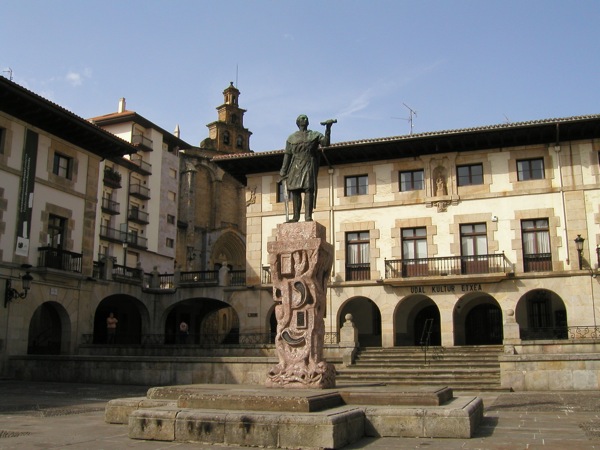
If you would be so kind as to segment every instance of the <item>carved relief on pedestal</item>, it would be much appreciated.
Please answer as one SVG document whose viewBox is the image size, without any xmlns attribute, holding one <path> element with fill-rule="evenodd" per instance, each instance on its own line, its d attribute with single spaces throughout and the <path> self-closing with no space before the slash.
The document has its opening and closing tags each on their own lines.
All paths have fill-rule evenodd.
<svg viewBox="0 0 600 450">
<path fill-rule="evenodd" d="M 268 247 L 272 278 L 277 326 L 275 345 L 279 363 L 268 371 L 266 385 L 270 387 L 313 388 L 326 388 L 335 387 L 335 367 L 323 360 L 323 352 L 325 331 L 324 320 L 326 305 L 326 289 L 333 261 L 333 248 L 325 239 L 325 227 L 315 222 L 284 223 L 278 226 L 277 241 L 269 243 Z"/>
</svg>

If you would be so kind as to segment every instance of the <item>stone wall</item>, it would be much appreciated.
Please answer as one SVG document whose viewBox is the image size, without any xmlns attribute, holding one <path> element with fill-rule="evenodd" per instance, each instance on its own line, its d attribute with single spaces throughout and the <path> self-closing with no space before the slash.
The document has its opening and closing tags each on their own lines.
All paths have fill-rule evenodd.
<svg viewBox="0 0 600 450">
<path fill-rule="evenodd" d="M 514 354 L 507 354 L 500 356 L 501 378 L 501 386 L 505 388 L 511 388 L 516 391 L 551 390 L 595 390 L 600 389 L 600 340 L 593 340 L 581 341 L 571 340 L 563 341 L 547 341 L 530 344 L 514 345 Z"/>
</svg>

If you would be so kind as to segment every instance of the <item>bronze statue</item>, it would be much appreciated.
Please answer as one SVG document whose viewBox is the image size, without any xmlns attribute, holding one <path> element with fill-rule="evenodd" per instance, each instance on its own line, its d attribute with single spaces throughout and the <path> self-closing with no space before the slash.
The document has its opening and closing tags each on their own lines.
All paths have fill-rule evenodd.
<svg viewBox="0 0 600 450">
<path fill-rule="evenodd" d="M 290 135 L 287 140 L 283 163 L 279 174 L 284 184 L 284 190 L 291 193 L 293 208 L 293 218 L 286 217 L 286 222 L 299 222 L 302 201 L 301 194 L 304 193 L 305 221 L 312 221 L 312 213 L 316 203 L 317 185 L 317 179 L 320 162 L 319 147 L 329 147 L 331 127 L 337 120 L 330 120 L 320 123 L 326 127 L 325 135 L 308 129 L 309 121 L 307 115 L 299 115 L 296 121 L 299 130 Z M 286 213 L 287 211 L 287 197 L 286 200 Z"/>
</svg>

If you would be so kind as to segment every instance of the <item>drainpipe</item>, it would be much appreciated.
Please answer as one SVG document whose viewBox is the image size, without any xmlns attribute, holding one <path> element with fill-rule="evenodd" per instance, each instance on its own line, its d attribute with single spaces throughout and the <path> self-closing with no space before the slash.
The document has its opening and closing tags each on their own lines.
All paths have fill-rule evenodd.
<svg viewBox="0 0 600 450">
<path fill-rule="evenodd" d="M 330 233 L 330 241 L 333 247 L 333 265 L 330 279 L 335 276 L 336 251 L 335 242 L 335 222 L 333 205 L 334 199 L 334 188 L 333 190 L 334 170 L 330 164 L 328 169 L 329 179 L 329 211 Z M 332 295 L 332 288 L 330 285 L 329 292 L 329 306 L 330 328 L 330 332 L 333 332 L 333 318 Z"/>
<path fill-rule="evenodd" d="M 556 139 L 554 147 L 554 150 L 556 154 L 559 174 L 559 188 L 561 196 L 561 200 L 562 214 L 561 219 L 563 223 L 563 227 L 565 242 L 565 246 L 567 254 L 566 262 L 570 266 L 570 256 L 569 245 L 568 230 L 566 218 L 566 214 L 565 197 L 562 174 L 562 167 L 561 163 L 560 158 L 561 147 L 559 141 L 559 125 L 557 122 L 556 127 Z"/>
</svg>

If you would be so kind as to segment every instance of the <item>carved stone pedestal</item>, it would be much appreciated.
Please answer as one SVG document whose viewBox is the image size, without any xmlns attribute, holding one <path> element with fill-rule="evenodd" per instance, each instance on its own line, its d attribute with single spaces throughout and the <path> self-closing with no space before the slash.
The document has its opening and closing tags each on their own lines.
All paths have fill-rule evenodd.
<svg viewBox="0 0 600 450">
<path fill-rule="evenodd" d="M 323 359 L 324 336 L 325 332 L 324 319 L 326 307 L 326 288 L 330 275 L 333 259 L 333 248 L 326 240 L 326 228 L 316 222 L 300 222 L 279 224 L 275 241 L 268 244 L 269 258 L 277 323 L 275 342 L 279 363 L 269 370 L 265 386 L 272 387 L 297 388 L 335 388 L 335 368 Z"/>
</svg>

